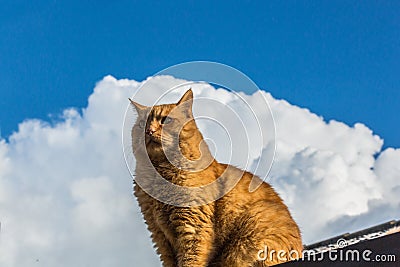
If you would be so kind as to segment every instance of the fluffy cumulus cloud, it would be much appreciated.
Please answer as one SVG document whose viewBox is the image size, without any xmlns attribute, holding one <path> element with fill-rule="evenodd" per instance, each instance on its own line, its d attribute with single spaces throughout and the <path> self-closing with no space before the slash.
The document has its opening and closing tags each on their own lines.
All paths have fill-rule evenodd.
<svg viewBox="0 0 400 267">
<path fill-rule="evenodd" d="M 160 266 L 159 261 L 155 254 L 135 199 L 132 195 L 132 179 L 125 165 L 121 139 L 123 128 L 124 115 L 128 106 L 127 98 L 142 90 L 137 96 L 142 103 L 151 102 L 162 86 L 171 87 L 183 81 L 170 77 L 158 77 L 150 81 L 151 89 L 139 89 L 142 83 L 131 80 L 120 80 L 107 76 L 97 84 L 88 102 L 88 106 L 82 110 L 66 109 L 57 121 L 49 123 L 38 120 L 28 120 L 21 123 L 17 131 L 6 140 L 0 140 L 0 266 Z M 388 148 L 382 151 L 383 141 L 361 122 L 351 126 L 335 121 L 327 122 L 310 111 L 273 98 L 269 93 L 263 91 L 251 95 L 239 94 L 246 102 L 251 103 L 263 96 L 267 99 L 273 112 L 276 125 L 276 156 L 268 180 L 285 200 L 301 229 L 306 243 L 400 217 L 400 149 Z M 234 164 L 253 170 L 256 162 L 262 162 L 256 173 L 262 174 L 270 169 L 262 165 L 273 153 L 273 145 L 269 136 L 261 143 L 250 121 L 247 125 L 250 143 L 248 147 L 234 143 L 236 149 L 247 149 L 249 162 L 242 166 L 240 157 L 227 153 L 226 130 L 231 136 L 233 141 L 242 139 L 244 134 L 237 123 L 229 116 L 225 120 L 225 128 L 219 128 L 205 122 L 198 122 L 205 136 L 214 140 L 217 158 L 223 161 L 230 158 Z M 192 85 L 196 98 L 210 97 L 240 113 L 241 105 L 233 94 L 206 84 Z M 224 118 L 224 113 L 216 106 L 207 109 L 207 116 Z M 265 116 L 265 109 L 254 104 L 254 111 L 257 116 Z M 186 88 L 182 89 L 164 100 L 174 102 Z M 128 155 L 127 160 L 130 166 L 134 165 L 134 158 Z M 199 112 L 205 105 L 195 105 L 195 112 Z M 268 124 L 261 123 L 261 127 L 269 128 Z M 129 144 L 123 147 L 129 152 Z"/>
</svg>

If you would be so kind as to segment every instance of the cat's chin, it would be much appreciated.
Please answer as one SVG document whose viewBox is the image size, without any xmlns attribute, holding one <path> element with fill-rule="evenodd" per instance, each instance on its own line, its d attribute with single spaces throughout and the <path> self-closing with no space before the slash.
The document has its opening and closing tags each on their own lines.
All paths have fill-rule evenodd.
<svg viewBox="0 0 400 267">
<path fill-rule="evenodd" d="M 158 139 L 158 138 L 151 136 L 147 137 L 146 135 L 146 145 L 149 146 L 155 146 L 155 145 L 157 146 L 161 144 L 161 140 Z"/>
</svg>

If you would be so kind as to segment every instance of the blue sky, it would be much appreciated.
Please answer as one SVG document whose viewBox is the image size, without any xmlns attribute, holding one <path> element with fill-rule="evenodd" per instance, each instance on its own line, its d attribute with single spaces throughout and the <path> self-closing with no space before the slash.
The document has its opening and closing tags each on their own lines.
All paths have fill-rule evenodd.
<svg viewBox="0 0 400 267">
<path fill-rule="evenodd" d="M 335 119 L 351 125 L 356 122 L 364 123 L 385 140 L 385 146 L 400 147 L 399 101 L 400 97 L 400 3 L 396 1 L 323 1 L 319 2 L 271 1 L 256 2 L 244 1 L 240 3 L 225 2 L 197 1 L 151 2 L 121 1 L 114 3 L 103 1 L 36 1 L 1 1 L 0 20 L 0 107 L 0 125 L 3 138 L 18 128 L 17 124 L 27 118 L 40 118 L 48 120 L 48 114 L 56 114 L 66 107 L 84 107 L 95 83 L 108 74 L 121 78 L 131 78 L 139 81 L 168 66 L 187 61 L 198 60 L 210 60 L 230 65 L 244 72 L 261 87 L 271 92 L 273 96 L 285 99 L 294 104 L 308 108 L 327 119 Z"/>
</svg>

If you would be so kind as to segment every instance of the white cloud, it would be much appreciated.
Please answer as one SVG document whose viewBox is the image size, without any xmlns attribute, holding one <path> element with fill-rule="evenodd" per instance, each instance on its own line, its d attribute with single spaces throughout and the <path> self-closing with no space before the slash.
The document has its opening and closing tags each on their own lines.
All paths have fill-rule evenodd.
<svg viewBox="0 0 400 267">
<path fill-rule="evenodd" d="M 36 263 L 41 266 L 158 266 L 159 262 L 154 252 L 135 200 L 132 195 L 132 181 L 123 159 L 121 139 L 123 116 L 128 103 L 127 99 L 138 89 L 141 83 L 129 80 L 120 80 L 107 76 L 97 84 L 86 108 L 80 112 L 75 109 L 65 110 L 58 122 L 51 124 L 36 120 L 28 120 L 21 123 L 18 130 L 6 141 L 0 140 L 0 218 L 2 225 L 0 240 L 0 266 L 30 266 Z M 263 92 L 272 108 L 276 122 L 277 138 L 276 160 L 272 169 L 270 181 L 286 201 L 300 226 L 306 242 L 316 241 L 329 236 L 371 225 L 387 220 L 400 217 L 400 201 L 397 196 L 400 192 L 400 149 L 389 148 L 381 152 L 383 141 L 363 124 L 348 125 L 335 121 L 326 122 L 320 117 L 307 110 L 273 98 L 270 94 Z M 208 115 L 216 117 L 225 122 L 234 142 L 234 151 L 249 150 L 251 163 L 261 156 L 271 155 L 271 135 L 264 136 L 265 147 L 260 147 L 261 142 L 255 130 L 249 132 L 252 142 L 247 149 L 244 142 L 237 144 L 235 140 L 243 140 L 243 133 L 231 115 L 226 119 L 217 107 L 207 109 Z M 196 98 L 210 96 L 227 104 L 243 114 L 238 98 L 227 92 L 202 84 L 193 86 Z M 142 90 L 137 97 L 143 104 L 149 104 L 162 88 L 178 84 L 183 81 L 168 77 L 159 77 L 149 82 L 151 90 Z M 229 155 L 226 151 L 226 136 L 212 124 L 201 122 L 200 126 L 206 136 L 214 138 L 218 149 L 217 157 L 222 160 L 229 159 Z M 257 106 L 258 93 L 252 96 L 240 94 L 246 101 L 254 104 L 256 113 L 263 116 L 264 108 Z M 175 101 L 186 87 L 166 98 L 163 102 Z M 234 154 L 231 162 L 242 165 L 241 155 Z M 267 133 L 272 133 L 268 123 L 262 123 Z M 258 172 L 266 171 L 266 167 L 262 165 Z M 202 107 L 198 105 L 194 109 L 199 113 Z M 255 127 L 249 120 L 248 127 Z M 267 153 L 260 154 L 260 149 Z"/>
<path fill-rule="evenodd" d="M 121 140 L 121 126 L 128 98 L 138 85 L 136 81 L 118 80 L 106 76 L 96 87 L 89 99 L 89 106 L 82 111 L 82 115 L 75 109 L 65 110 L 59 123 L 52 125 L 36 120 L 31 120 L 21 123 L 17 132 L 10 137 L 8 143 L 0 142 L 0 218 L 2 225 L 0 240 L 0 266 L 31 266 L 39 260 L 41 266 L 132 266 L 133 261 L 142 266 L 157 266 L 158 260 L 152 252 L 151 244 L 136 203 L 132 196 L 132 181 L 123 160 Z"/>
</svg>

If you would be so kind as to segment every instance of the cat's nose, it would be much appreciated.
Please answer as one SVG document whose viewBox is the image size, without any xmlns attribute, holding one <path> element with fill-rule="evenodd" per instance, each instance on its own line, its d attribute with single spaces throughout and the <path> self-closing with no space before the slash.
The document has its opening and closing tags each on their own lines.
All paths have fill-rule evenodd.
<svg viewBox="0 0 400 267">
<path fill-rule="evenodd" d="M 150 128 L 146 129 L 146 134 L 150 136 L 152 136 L 155 132 L 155 130 Z"/>
</svg>

